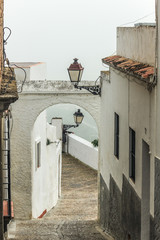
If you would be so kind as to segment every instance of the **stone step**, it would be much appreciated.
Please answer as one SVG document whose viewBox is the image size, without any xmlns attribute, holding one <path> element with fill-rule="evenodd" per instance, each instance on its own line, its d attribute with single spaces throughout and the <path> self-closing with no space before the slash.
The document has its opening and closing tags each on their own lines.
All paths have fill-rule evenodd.
<svg viewBox="0 0 160 240">
<path fill-rule="evenodd" d="M 98 205 L 97 172 L 91 169 L 85 165 L 81 163 L 72 157 L 68 155 L 63 155 L 62 180 L 62 196 L 56 206 L 52 209 L 41 219 L 32 220 L 24 221 L 16 221 L 16 234 L 14 238 L 10 238 L 6 240 L 63 240 L 106 240 L 114 240 L 107 236 L 104 232 L 99 230 L 98 225 L 97 219 Z"/>
</svg>

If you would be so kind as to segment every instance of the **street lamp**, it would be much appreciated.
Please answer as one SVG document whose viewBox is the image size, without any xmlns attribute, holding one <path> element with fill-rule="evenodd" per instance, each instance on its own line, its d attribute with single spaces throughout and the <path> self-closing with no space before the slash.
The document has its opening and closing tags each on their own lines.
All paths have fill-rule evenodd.
<svg viewBox="0 0 160 240">
<path fill-rule="evenodd" d="M 93 86 L 78 86 L 78 85 L 81 80 L 84 68 L 82 67 L 80 63 L 78 63 L 78 59 L 76 58 L 75 58 L 73 63 L 72 63 L 68 69 L 68 71 L 71 83 L 73 83 L 75 88 L 79 89 L 82 90 L 80 89 L 85 89 L 94 95 L 101 95 L 101 89 L 100 85 L 97 84 L 97 81 L 102 77 L 97 77 L 99 78 L 95 81 L 95 85 Z"/>
<path fill-rule="evenodd" d="M 68 69 L 69 76 L 71 81 L 72 82 L 76 84 L 78 84 L 81 80 L 84 68 L 81 66 L 82 65 L 78 63 L 78 59 L 76 58 L 75 57 L 73 64 L 72 63 Z"/>
</svg>

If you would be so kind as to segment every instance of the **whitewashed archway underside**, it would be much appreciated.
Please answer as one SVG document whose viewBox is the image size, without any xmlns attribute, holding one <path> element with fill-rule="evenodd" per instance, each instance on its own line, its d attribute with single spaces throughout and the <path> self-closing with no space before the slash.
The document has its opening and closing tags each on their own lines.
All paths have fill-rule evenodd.
<svg viewBox="0 0 160 240">
<path fill-rule="evenodd" d="M 19 96 L 19 100 L 12 105 L 13 128 L 11 135 L 11 147 L 12 155 L 11 153 L 12 169 L 11 177 L 12 183 L 12 198 L 14 202 L 15 218 L 27 219 L 31 218 L 31 201 L 32 179 L 31 173 L 32 161 L 31 136 L 34 123 L 41 112 L 51 106 L 56 104 L 60 104 L 69 103 L 77 105 L 85 109 L 93 117 L 96 122 L 99 130 L 100 120 L 99 118 L 100 114 L 100 97 L 91 94 L 85 90 L 80 91 L 76 89 L 72 86 L 70 82 L 64 81 L 32 81 L 25 83 L 23 88 L 23 92 Z M 93 85 L 93 82 L 89 81 L 90 82 L 84 82 L 85 85 Z"/>
</svg>

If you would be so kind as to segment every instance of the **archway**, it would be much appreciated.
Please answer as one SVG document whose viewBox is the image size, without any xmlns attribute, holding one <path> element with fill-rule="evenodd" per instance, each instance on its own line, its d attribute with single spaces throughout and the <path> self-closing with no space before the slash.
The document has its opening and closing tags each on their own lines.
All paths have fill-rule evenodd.
<svg viewBox="0 0 160 240">
<path fill-rule="evenodd" d="M 73 103 L 83 108 L 90 113 L 90 115 L 94 118 L 99 129 L 100 120 L 99 119 L 100 105 L 100 101 L 98 97 L 88 94 L 84 93 L 80 94 L 67 92 L 62 94 L 40 93 L 35 93 L 26 93 L 21 94 L 19 99 L 16 103 L 12 104 L 12 115 L 14 123 L 11 136 L 12 166 L 11 176 L 12 186 L 12 197 L 14 204 L 15 218 L 28 219 L 32 218 L 32 201 L 31 197 L 32 185 L 32 173 L 31 175 L 32 160 L 31 135 L 34 123 L 38 116 L 42 112 L 47 108 L 53 105 L 61 103 Z"/>
</svg>

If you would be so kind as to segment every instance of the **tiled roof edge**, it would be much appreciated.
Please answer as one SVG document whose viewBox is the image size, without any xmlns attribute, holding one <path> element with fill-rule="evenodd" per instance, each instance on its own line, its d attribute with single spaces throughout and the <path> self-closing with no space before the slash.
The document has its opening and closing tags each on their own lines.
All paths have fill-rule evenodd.
<svg viewBox="0 0 160 240">
<path fill-rule="evenodd" d="M 149 82 L 150 80 L 154 75 L 154 67 L 148 64 L 141 63 L 137 61 L 117 55 L 115 55 L 113 56 L 107 57 L 102 59 L 102 61 L 103 63 L 108 65 L 122 72 L 133 76 L 145 82 Z"/>
</svg>

